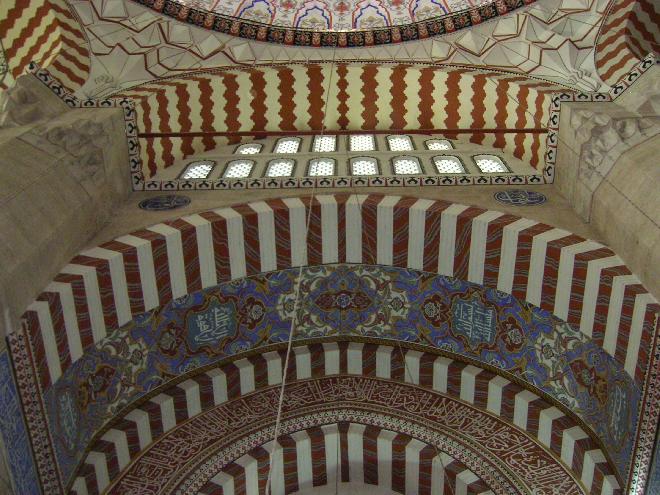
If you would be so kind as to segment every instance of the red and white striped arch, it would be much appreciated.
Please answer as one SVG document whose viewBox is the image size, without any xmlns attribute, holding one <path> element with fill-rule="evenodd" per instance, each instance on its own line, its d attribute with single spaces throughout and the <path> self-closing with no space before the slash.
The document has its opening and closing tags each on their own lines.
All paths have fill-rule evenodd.
<svg viewBox="0 0 660 495">
<path fill-rule="evenodd" d="M 540 396 L 492 371 L 461 361 L 411 348 L 368 342 L 339 340 L 321 343 L 295 346 L 287 371 L 287 382 L 340 374 L 367 376 L 414 384 L 466 402 L 504 420 L 512 426 L 521 429 L 563 461 L 574 477 L 582 482 L 588 493 L 599 494 L 621 493 L 614 471 L 598 444 L 570 413 L 561 410 Z M 216 406 L 266 387 L 281 384 L 286 348 L 238 359 L 202 373 L 198 373 L 178 384 L 162 390 L 149 400 L 127 412 L 94 442 L 77 475 L 74 486 L 78 495 L 100 493 L 143 454 L 143 450 L 160 439 L 175 427 Z"/>
<path fill-rule="evenodd" d="M 25 330 L 35 365 L 37 386 L 42 390 L 50 386 L 85 350 L 141 313 L 189 293 L 247 275 L 295 266 L 328 263 L 362 263 L 408 267 L 454 277 L 506 292 L 548 310 L 581 330 L 614 357 L 646 391 L 637 449 L 640 455 L 649 455 L 659 414 L 647 383 L 659 305 L 613 251 L 603 245 L 539 222 L 480 208 L 434 200 L 390 196 L 337 194 L 263 201 L 204 212 L 148 227 L 80 253 L 60 272 L 24 314 Z M 48 440 L 38 399 L 22 391 L 34 443 L 43 447 L 39 465 L 48 470 L 53 461 L 48 459 Z M 21 346 L 16 334 L 9 336 L 15 350 Z M 24 369 L 18 376 L 30 381 Z"/>
<path fill-rule="evenodd" d="M 90 59 L 87 40 L 77 17 L 72 13 L 66 0 L 17 0 L 0 3 L 0 39 L 4 48 L 9 71 L 5 80 L 0 83 L 0 89 L 5 89 L 13 84 L 14 79 L 22 74 L 31 62 L 35 62 L 44 67 L 70 91 L 76 91 L 86 82 L 90 69 Z"/>
<path fill-rule="evenodd" d="M 297 64 L 226 69 L 146 83 L 122 92 L 116 96 L 133 98 L 137 104 L 140 133 L 164 133 L 156 137 L 140 137 L 145 177 L 152 177 L 160 170 L 173 164 L 175 160 L 213 149 L 217 145 L 240 139 L 236 136 L 215 138 L 211 135 L 178 137 L 172 133 L 249 132 L 342 130 L 359 130 L 451 129 L 474 130 L 470 142 L 502 149 L 538 168 L 543 168 L 544 136 L 539 133 L 482 133 L 481 129 L 534 129 L 544 132 L 548 119 L 551 92 L 563 89 L 557 85 L 523 76 L 488 70 L 484 71 L 419 64 L 339 64 Z"/>
<path fill-rule="evenodd" d="M 596 67 L 602 80 L 610 85 L 614 85 L 638 64 L 648 53 L 660 53 L 660 28 L 658 21 L 660 14 L 658 3 L 651 0 L 611 0 L 609 9 L 601 27 L 595 48 L 595 57 Z"/>
</svg>

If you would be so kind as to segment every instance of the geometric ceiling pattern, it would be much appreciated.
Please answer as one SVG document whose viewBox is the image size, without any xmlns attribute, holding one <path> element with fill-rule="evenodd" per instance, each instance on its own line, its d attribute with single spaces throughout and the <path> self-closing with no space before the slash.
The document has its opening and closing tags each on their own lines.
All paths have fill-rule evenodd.
<svg viewBox="0 0 660 495">
<path fill-rule="evenodd" d="M 377 195 L 357 196 L 339 194 L 309 198 L 271 200 L 205 212 L 147 228 L 85 251 L 74 258 L 25 312 L 25 327 L 9 336 L 26 417 L 44 487 L 54 494 L 70 482 L 95 434 L 103 435 L 113 415 L 140 396 L 194 369 L 248 349 L 267 338 L 273 343 L 286 341 L 291 327 L 290 296 L 277 301 L 256 302 L 284 290 L 282 283 L 252 296 L 252 303 L 239 305 L 241 337 L 228 346 L 203 347 L 209 330 L 201 319 L 199 324 L 177 322 L 166 316 L 197 303 L 200 291 L 233 280 L 247 281 L 221 286 L 236 291 L 254 275 L 301 266 L 348 263 L 389 266 L 434 273 L 460 292 L 475 284 L 496 298 L 508 298 L 510 311 L 532 326 L 551 318 L 556 332 L 570 332 L 557 342 L 571 343 L 567 348 L 532 344 L 524 366 L 507 348 L 520 350 L 515 328 L 498 322 L 498 351 L 490 350 L 488 332 L 471 338 L 451 336 L 452 348 L 435 347 L 433 333 L 415 330 L 416 343 L 452 353 L 460 360 L 470 358 L 491 371 L 501 371 L 568 414 L 577 414 L 582 431 L 591 435 L 612 463 L 619 485 L 643 486 L 657 424 L 657 398 L 651 385 L 657 365 L 652 337 L 660 306 L 609 248 L 559 229 L 507 214 L 438 201 Z M 410 341 L 408 321 L 444 321 L 446 304 L 440 300 L 414 305 L 411 297 L 387 289 L 373 307 L 387 310 L 385 317 L 359 309 L 360 325 L 345 323 L 351 335 L 369 323 L 372 316 L 392 326 L 395 338 Z M 103 482 L 104 457 L 123 436 L 117 432 L 106 438 L 100 453 L 89 458 L 94 476 L 88 488 Z M 532 358 L 572 363 L 561 375 L 532 378 Z M 310 299 L 328 316 L 345 300 L 338 285 L 333 297 L 326 291 Z M 591 446 L 583 454 L 588 474 L 576 465 L 578 479 L 601 480 L 590 472 L 602 459 Z M 203 303 L 209 311 L 221 311 L 226 300 L 212 297 Z M 297 322 L 297 329 L 316 325 L 325 336 L 325 319 Z M 133 326 L 148 332 L 130 344 L 124 338 Z M 571 426 L 569 434 L 571 449 L 585 438 Z M 113 374 L 124 367 L 147 366 L 148 372 Z M 151 407 L 169 408 L 167 396 L 156 398 Z M 415 306 L 427 316 L 397 316 Z M 488 313 L 488 298 L 477 304 L 483 320 Z M 202 337 L 195 345 L 179 331 Z M 370 299 L 349 297 L 360 308 Z M 317 270 L 311 267 L 309 292 L 319 285 L 311 282 Z M 525 301 L 523 310 L 510 307 L 516 301 Z M 128 440 L 139 447 L 138 431 Z M 407 283 L 417 288 L 418 274 Z M 567 361 L 553 359 L 556 353 L 564 354 Z M 557 397 L 563 386 L 572 392 Z M 385 281 L 384 275 L 365 279 Z M 240 371 L 235 386 L 244 382 Z M 163 324 L 151 325 L 152 316 Z M 265 324 L 269 332 L 255 330 Z M 260 321 L 268 313 L 270 323 Z M 100 368 L 91 364 L 99 357 Z M 107 463 L 105 472 L 116 469 Z"/>
<path fill-rule="evenodd" d="M 552 0 L 537 3 L 491 21 L 449 34 L 423 40 L 368 47 L 334 49 L 290 46 L 252 41 L 187 24 L 170 18 L 128 0 L 78 0 L 70 2 L 72 9 L 80 19 L 90 44 L 93 60 L 90 77 L 82 91 L 86 96 L 105 96 L 125 87 L 190 71 L 238 65 L 283 64 L 294 62 L 344 61 L 357 60 L 366 62 L 391 61 L 414 63 L 420 62 L 494 68 L 552 81 L 570 88 L 586 91 L 608 90 L 598 76 L 594 63 L 594 48 L 599 26 L 605 12 L 605 1 Z"/>
</svg>

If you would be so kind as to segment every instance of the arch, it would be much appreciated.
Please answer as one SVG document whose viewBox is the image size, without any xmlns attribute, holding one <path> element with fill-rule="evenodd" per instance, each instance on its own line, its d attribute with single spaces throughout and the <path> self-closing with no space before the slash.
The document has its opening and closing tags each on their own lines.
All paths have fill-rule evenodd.
<svg viewBox="0 0 660 495">
<path fill-rule="evenodd" d="M 0 30 L 2 34 L 0 47 L 4 47 L 6 61 L 8 65 L 8 73 L 4 80 L 0 80 L 0 89 L 5 89 L 11 86 L 16 77 L 22 74 L 32 61 L 47 69 L 70 91 L 77 91 L 86 82 L 90 69 L 90 59 L 87 40 L 78 19 L 71 11 L 69 6 L 65 0 L 39 0 L 22 2 L 4 2 L 0 7 Z M 22 29 L 14 28 L 17 22 L 26 27 Z"/>
<path fill-rule="evenodd" d="M 595 48 L 595 56 L 596 68 L 601 79 L 606 83 L 612 86 L 616 84 L 646 56 L 650 53 L 660 53 L 660 29 L 657 23 L 659 14 L 657 3 L 649 0 L 611 0 L 607 13 L 601 26 Z"/>
<path fill-rule="evenodd" d="M 205 212 L 141 230 L 79 254 L 26 311 L 24 328 L 9 337 L 32 438 L 40 453 L 40 468 L 47 473 L 54 461 L 43 411 L 43 394 L 96 342 L 144 312 L 225 281 L 294 266 L 339 263 L 374 264 L 428 271 L 510 294 L 568 322 L 606 352 L 639 388 L 643 396 L 636 438 L 630 440 L 635 459 L 650 454 L 658 414 L 649 405 L 656 400 L 648 383 L 654 380 L 652 358 L 656 341 L 657 303 L 610 249 L 565 231 L 514 216 L 473 207 L 423 199 L 375 195 L 359 196 L 340 194 L 307 198 L 279 199 Z M 305 236 L 306 214 L 311 213 L 310 234 Z M 645 473 L 637 473 L 635 480 L 644 479 Z"/>
<path fill-rule="evenodd" d="M 242 134 L 276 132 L 321 131 L 331 134 L 333 130 L 389 130 L 396 132 L 439 129 L 448 138 L 453 139 L 467 132 L 470 142 L 503 150 L 539 169 L 543 167 L 544 141 L 552 92 L 560 90 L 558 85 L 514 74 L 430 65 L 364 64 L 337 63 L 331 64 L 283 65 L 217 70 L 143 84 L 122 92 L 118 96 L 132 98 L 136 103 L 143 170 L 146 177 L 153 177 L 159 170 L 171 166 L 176 160 L 214 149 L 217 145 L 236 144 Z M 197 104 L 200 87 L 209 96 L 201 106 Z M 166 104 L 175 91 L 180 104 L 175 106 Z M 241 95 L 255 95 L 248 105 L 241 103 Z M 495 102 L 493 111 L 486 111 L 485 101 Z M 358 104 L 364 105 L 364 112 L 350 111 Z M 419 89 L 412 89 L 410 81 L 419 81 Z M 328 93 L 325 88 L 330 78 L 333 82 Z M 304 94 L 296 93 L 297 88 L 305 88 Z"/>
<path fill-rule="evenodd" d="M 399 416 L 398 421 L 412 421 L 426 427 L 426 419 L 414 416 L 425 410 L 439 410 L 438 417 L 450 418 L 441 431 L 453 430 L 466 413 L 484 428 L 500 432 L 491 445 L 500 457 L 518 457 L 515 453 L 502 454 L 511 448 L 504 438 L 508 436 L 520 442 L 531 463 L 538 461 L 545 467 L 543 484 L 558 485 L 570 492 L 576 480 L 582 480 L 590 493 L 620 492 L 613 471 L 595 440 L 590 437 L 570 412 L 561 411 L 545 399 L 513 381 L 505 380 L 493 370 L 486 369 L 408 344 L 397 344 L 381 339 L 362 339 L 332 338 L 296 344 L 287 372 L 288 391 L 286 397 L 303 397 L 298 388 L 309 390 L 307 380 L 326 380 L 330 377 L 353 380 L 351 389 L 356 397 L 362 397 L 366 391 L 364 378 L 383 380 L 392 387 L 416 385 L 415 401 L 403 401 L 394 411 L 412 406 L 414 413 L 408 420 Z M 189 421 L 218 425 L 217 420 L 204 419 L 204 414 L 216 415 L 213 409 L 222 405 L 247 413 L 241 398 L 251 401 L 254 392 L 273 393 L 267 389 L 280 382 L 286 347 L 281 345 L 268 347 L 267 352 L 244 354 L 202 372 L 196 371 L 179 378 L 179 383 L 162 387 L 122 412 L 116 420 L 96 438 L 74 484 L 80 492 L 95 493 L 101 489 L 97 473 L 108 473 L 108 483 L 122 479 L 142 484 L 142 490 L 156 489 L 149 484 L 162 482 L 145 479 L 139 459 L 149 464 L 149 457 L 158 455 L 157 450 L 174 446 L 170 433 L 180 427 L 179 436 L 189 436 L 204 430 Z M 521 483 L 530 487 L 539 472 L 525 471 Z M 548 456 L 551 452 L 569 467 L 557 468 Z M 148 455 L 147 437 L 157 449 Z M 447 409 L 440 408 L 434 400 L 447 401 Z M 461 427 L 469 432 L 475 426 L 468 422 Z M 171 463 L 183 466 L 190 460 L 182 459 Z M 265 409 L 260 409 L 260 420 L 267 420 Z M 251 403 L 271 403 L 267 399 L 261 398 Z M 384 395 L 386 401 L 395 398 L 391 393 Z M 177 413 L 172 417 L 173 404 L 177 404 Z M 121 461 L 122 452 L 129 452 L 128 457 Z M 526 432 L 524 440 L 516 428 Z M 548 452 L 542 456 L 538 447 Z M 159 426 L 169 423 L 165 431 Z M 230 423 L 230 430 L 239 427 Z M 453 458 L 462 455 L 453 451 Z M 304 403 L 297 407 L 310 408 Z M 142 476 L 142 482 L 133 478 Z"/>
</svg>

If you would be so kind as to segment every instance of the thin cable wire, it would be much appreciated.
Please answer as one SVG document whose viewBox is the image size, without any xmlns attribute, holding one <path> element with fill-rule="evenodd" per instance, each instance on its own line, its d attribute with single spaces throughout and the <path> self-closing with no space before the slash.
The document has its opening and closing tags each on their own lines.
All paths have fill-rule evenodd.
<svg viewBox="0 0 660 495">
<path fill-rule="evenodd" d="M 295 284 L 295 296 L 286 354 L 285 359 L 280 390 L 276 420 L 274 432 L 274 440 L 273 447 L 270 456 L 265 491 L 265 495 L 270 495 L 270 487 L 272 480 L 272 467 L 274 454 L 280 446 L 278 440 L 281 424 L 281 420 L 287 376 L 288 372 L 294 334 L 296 329 L 296 322 L 298 315 L 300 303 L 300 290 L 304 265 L 301 262 Z M 323 136 L 325 129 L 325 122 L 334 72 L 335 54 L 336 49 L 334 47 L 328 82 L 322 127 L 320 135 Z M 316 186 L 316 181 L 314 181 L 309 202 L 306 223 L 306 233 L 305 238 L 309 240 L 309 233 L 311 221 L 313 203 L 315 198 Z"/>
</svg>

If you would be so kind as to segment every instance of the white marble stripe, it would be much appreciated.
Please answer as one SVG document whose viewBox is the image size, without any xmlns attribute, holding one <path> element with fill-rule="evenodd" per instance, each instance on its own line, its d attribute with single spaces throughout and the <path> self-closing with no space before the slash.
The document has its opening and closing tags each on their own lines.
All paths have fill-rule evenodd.
<svg viewBox="0 0 660 495">
<path fill-rule="evenodd" d="M 393 351 L 393 347 L 389 346 L 378 346 L 376 353 L 376 376 L 380 378 L 384 378 L 389 379 L 391 376 L 391 355 Z"/>
<path fill-rule="evenodd" d="M 644 326 L 644 321 L 647 305 L 652 304 L 657 304 L 657 302 L 651 294 L 645 293 L 636 295 L 632 318 L 624 368 L 629 375 L 634 378 L 635 370 L 637 365 L 639 349 Z"/>
<path fill-rule="evenodd" d="M 468 470 L 465 470 L 457 474 L 456 479 L 456 486 L 455 495 L 468 495 L 468 486 L 473 483 L 479 480 L 479 479 L 475 474 Z"/>
<path fill-rule="evenodd" d="M 270 206 L 262 200 L 257 202 L 250 203 L 250 207 L 257 213 L 258 230 L 261 268 L 262 272 L 273 271 L 277 269 L 277 263 L 275 235 L 275 230 L 274 213 Z"/>
<path fill-rule="evenodd" d="M 145 449 L 152 441 L 151 427 L 148 413 L 140 409 L 134 409 L 125 416 L 127 420 L 133 421 L 136 425 L 140 450 Z"/>
<path fill-rule="evenodd" d="M 109 478 L 107 462 L 105 455 L 101 453 L 92 451 L 87 455 L 86 463 L 92 465 L 94 469 L 99 492 L 102 492 L 109 484 Z"/>
<path fill-rule="evenodd" d="M 542 293 L 542 288 L 546 262 L 547 245 L 551 242 L 570 235 L 570 233 L 561 229 L 553 229 L 533 236 L 530 258 L 529 272 L 527 282 L 526 300 L 536 306 L 540 306 Z"/>
<path fill-rule="evenodd" d="M 229 252 L 230 270 L 232 279 L 243 278 L 246 274 L 246 264 L 244 243 L 245 243 L 243 224 L 243 217 L 237 212 L 230 208 L 224 208 L 213 211 L 226 220 L 227 232 L 227 240 Z"/>
<path fill-rule="evenodd" d="M 328 485 L 334 485 L 339 475 L 339 467 L 338 463 L 340 446 L 340 437 L 337 424 L 332 424 L 330 425 L 323 425 L 321 428 L 324 434 L 324 441 L 326 465 L 326 476 Z"/>
<path fill-rule="evenodd" d="M 234 495 L 234 481 L 233 477 L 226 473 L 222 471 L 221 471 L 210 480 L 214 483 L 222 487 L 223 495 Z"/>
<path fill-rule="evenodd" d="M 608 314 L 603 343 L 603 349 L 613 357 L 616 352 L 617 339 L 619 331 L 623 301 L 624 301 L 626 286 L 640 284 L 639 280 L 633 275 L 627 275 L 625 276 L 618 276 L 613 278 L 611 291 L 608 308 Z"/>
<path fill-rule="evenodd" d="M 378 482 L 379 486 L 388 489 L 392 487 L 392 443 L 397 434 L 395 432 L 387 430 L 381 430 L 378 435 L 376 442 L 377 458 Z"/>
<path fill-rule="evenodd" d="M 227 401 L 228 400 L 227 385 L 227 381 L 225 373 L 218 369 L 213 369 L 206 372 L 207 375 L 211 378 L 212 382 L 213 393 L 214 399 L 214 405 L 217 405 Z"/>
<path fill-rule="evenodd" d="M 438 263 L 438 273 L 447 276 L 453 276 L 454 265 L 455 261 L 455 247 L 457 216 L 468 208 L 468 206 L 457 204 L 453 204 L 441 212 L 441 226 Z"/>
<path fill-rule="evenodd" d="M 512 289 L 515 270 L 515 265 L 517 254 L 518 237 L 520 232 L 526 230 L 539 222 L 522 218 L 504 227 L 502 233 L 502 237 L 500 261 L 498 276 L 498 290 L 507 293 L 511 293 Z"/>
<path fill-rule="evenodd" d="M 268 385 L 274 385 L 282 383 L 283 371 L 283 366 L 282 359 L 279 353 L 275 351 L 271 351 L 263 354 L 264 359 L 266 360 L 267 366 Z"/>
<path fill-rule="evenodd" d="M 385 196 L 378 204 L 376 208 L 377 226 L 376 230 L 377 232 L 376 259 L 378 264 L 385 265 L 392 265 L 393 259 L 393 209 L 400 199 L 400 196 Z"/>
<path fill-rule="evenodd" d="M 556 292 L 553 313 L 559 318 L 563 320 L 567 320 L 570 301 L 571 289 L 572 288 L 575 257 L 578 254 L 596 250 L 602 248 L 602 245 L 593 241 L 587 240 L 586 241 L 568 246 L 561 249 Z"/>
<path fill-rule="evenodd" d="M 211 223 L 199 215 L 196 214 L 184 217 L 183 220 L 195 227 L 200 271 L 200 276 L 202 288 L 207 288 L 217 285 L 217 275 L 215 265 L 213 241 Z"/>
<path fill-rule="evenodd" d="M 365 425 L 351 423 L 349 426 L 347 436 L 347 443 L 349 471 L 349 479 L 351 482 L 364 483 L 363 461 L 363 445 Z"/>
<path fill-rule="evenodd" d="M 234 365 L 238 368 L 239 372 L 239 376 L 241 395 L 247 394 L 255 390 L 255 380 L 254 367 L 250 361 L 246 358 L 244 358 L 234 362 Z"/>
<path fill-rule="evenodd" d="M 285 490 L 283 466 L 283 450 L 281 446 L 272 439 L 261 446 L 269 453 L 270 473 L 271 477 L 270 481 L 269 494 L 272 495 L 277 495 L 284 494 Z"/>
<path fill-rule="evenodd" d="M 590 493 L 592 487 L 596 464 L 607 462 L 601 450 L 596 449 L 585 452 L 581 476 L 581 480 L 586 489 L 587 493 Z"/>
<path fill-rule="evenodd" d="M 259 495 L 259 484 L 258 461 L 248 454 L 246 454 L 236 460 L 236 464 L 240 465 L 244 469 L 245 481 L 245 495 Z"/>
<path fill-rule="evenodd" d="M 298 488 L 300 491 L 313 489 L 313 478 L 312 455 L 311 440 L 308 435 L 307 431 L 300 431 L 292 434 L 291 437 L 296 441 L 296 452 L 297 474 Z"/>
<path fill-rule="evenodd" d="M 432 465 L 432 475 L 431 494 L 443 494 L 444 492 L 445 472 L 444 467 L 451 463 L 454 460 L 450 456 L 444 453 L 439 453 L 441 454 L 433 458 Z"/>
<path fill-rule="evenodd" d="M 67 339 L 67 345 L 72 363 L 77 361 L 82 355 L 83 351 L 74 300 L 71 283 L 52 282 L 45 288 L 45 292 L 58 293 L 64 319 L 64 323 Z"/>
<path fill-rule="evenodd" d="M 186 399 L 187 417 L 191 418 L 201 413 L 201 401 L 199 385 L 196 381 L 189 379 L 177 385 L 185 392 Z"/>
<path fill-rule="evenodd" d="M 567 466 L 572 467 L 575 447 L 576 442 L 582 439 L 588 438 L 587 434 L 578 426 L 575 426 L 564 431 L 562 437 L 561 456 L 560 454 L 561 459 Z"/>
<path fill-rule="evenodd" d="M 539 424 L 537 437 L 542 444 L 549 448 L 551 446 L 552 434 L 552 422 L 564 416 L 564 413 L 554 406 L 550 408 L 542 410 L 539 415 Z"/>
<path fill-rule="evenodd" d="M 297 379 L 304 379 L 312 377 L 311 366 L 311 356 L 310 351 L 308 347 L 295 347 L 294 349 L 296 368 Z"/>
<path fill-rule="evenodd" d="M 339 374 L 340 370 L 340 354 L 339 347 L 337 343 L 323 343 L 322 345 L 324 350 L 323 354 L 324 358 L 324 362 L 325 372 L 326 375 L 332 375 Z"/>
<path fill-rule="evenodd" d="M 409 208 L 409 224 L 408 247 L 408 254 L 407 267 L 420 270 L 423 269 L 423 265 L 425 237 L 426 211 L 434 204 L 434 200 L 423 199 L 419 199 Z"/>
<path fill-rule="evenodd" d="M 465 401 L 470 403 L 474 403 L 476 384 L 476 377 L 482 370 L 479 368 L 468 364 L 461 372 L 460 398 Z"/>
<path fill-rule="evenodd" d="M 102 436 L 102 440 L 114 444 L 114 448 L 118 465 L 120 471 L 126 467 L 130 461 L 130 456 L 127 439 L 126 432 L 115 429 L 110 429 Z"/>
<path fill-rule="evenodd" d="M 356 342 L 352 342 L 348 344 L 347 355 L 347 373 L 352 374 L 362 375 L 363 365 L 363 358 L 362 354 L 363 344 Z"/>
<path fill-rule="evenodd" d="M 150 401 L 159 405 L 160 409 L 162 427 L 164 433 L 173 428 L 176 424 L 176 419 L 173 397 L 161 393 L 152 398 Z"/>
<path fill-rule="evenodd" d="M 488 391 L 487 410 L 499 416 L 501 413 L 501 407 L 503 388 L 507 386 L 510 382 L 502 376 L 497 376 L 490 380 L 488 387 Z"/>
<path fill-rule="evenodd" d="M 608 475 L 604 477 L 602 486 L 601 495 L 613 495 L 615 491 L 619 489 L 620 486 L 614 475 Z"/>
<path fill-rule="evenodd" d="M 61 269 L 61 273 L 81 276 L 83 279 L 87 309 L 90 320 L 93 339 L 95 343 L 106 336 L 106 330 L 101 301 L 96 268 L 84 265 L 70 264 Z"/>
<path fill-rule="evenodd" d="M 420 381 L 420 363 L 423 353 L 418 351 L 408 350 L 405 354 L 404 360 L 405 366 L 405 372 L 404 381 L 410 383 L 418 385 Z"/>
<path fill-rule="evenodd" d="M 406 461 L 405 478 L 405 493 L 413 495 L 419 493 L 419 478 L 420 456 L 420 452 L 424 449 L 425 445 L 422 441 L 412 438 L 405 448 L 405 457 Z"/>
<path fill-rule="evenodd" d="M 34 301 L 26 310 L 36 312 L 40 328 L 40 334 L 43 342 L 46 361 L 50 377 L 50 381 L 54 384 L 58 380 L 62 373 L 60 360 L 49 306 L 46 301 Z"/>
<path fill-rule="evenodd" d="M 306 265 L 308 260 L 307 253 L 307 210 L 304 203 L 298 198 L 286 198 L 282 200 L 289 209 L 289 221 L 291 256 L 291 263 L 294 267 Z"/>
<path fill-rule="evenodd" d="M 180 230 L 164 224 L 158 224 L 148 228 L 148 229 L 165 237 L 172 297 L 176 299 L 187 294 L 188 290 L 185 271 L 185 265 L 183 255 L 182 235 Z"/>
<path fill-rule="evenodd" d="M 479 284 L 483 283 L 484 268 L 485 260 L 486 245 L 488 234 L 488 227 L 491 222 L 504 214 L 496 211 L 486 211 L 473 219 L 470 246 L 469 264 L 468 273 L 468 281 Z"/>
<path fill-rule="evenodd" d="M 347 201 L 345 206 L 346 226 L 346 261 L 349 263 L 362 263 L 362 212 L 361 207 L 367 196 L 365 195 L 351 195 Z"/>
<path fill-rule="evenodd" d="M 130 235 L 126 235 L 115 239 L 124 244 L 135 247 L 136 249 L 141 285 L 143 303 L 146 311 L 154 308 L 159 305 L 159 297 L 155 273 L 152 246 L 151 242 L 145 239 Z"/>
<path fill-rule="evenodd" d="M 119 327 L 123 325 L 131 320 L 132 316 L 128 295 L 127 285 L 124 267 L 123 257 L 122 253 L 111 251 L 104 248 L 96 247 L 81 253 L 84 256 L 100 259 L 108 261 L 110 273 L 117 318 Z"/>
<path fill-rule="evenodd" d="M 331 263 L 338 263 L 338 208 L 336 200 L 333 196 L 318 196 L 316 199 L 321 205 L 322 255 L 322 263 L 326 264 Z"/>
<path fill-rule="evenodd" d="M 77 495 L 88 495 L 88 491 L 87 486 L 86 479 L 82 477 L 77 477 L 72 487 L 72 492 L 73 490 L 76 494 Z"/>
<path fill-rule="evenodd" d="M 434 361 L 433 370 L 433 389 L 440 392 L 447 393 L 448 367 L 451 364 L 452 360 L 446 357 L 440 356 Z"/>
<path fill-rule="evenodd" d="M 594 319 L 601 278 L 601 271 L 604 269 L 623 265 L 623 261 L 617 256 L 597 259 L 589 261 L 587 265 L 587 273 L 586 277 L 580 323 L 580 331 L 591 338 L 593 331 Z"/>
<path fill-rule="evenodd" d="M 513 423 L 520 428 L 527 431 L 528 414 L 529 410 L 529 404 L 539 398 L 537 395 L 528 390 L 523 390 L 514 397 L 514 412 Z"/>
</svg>

